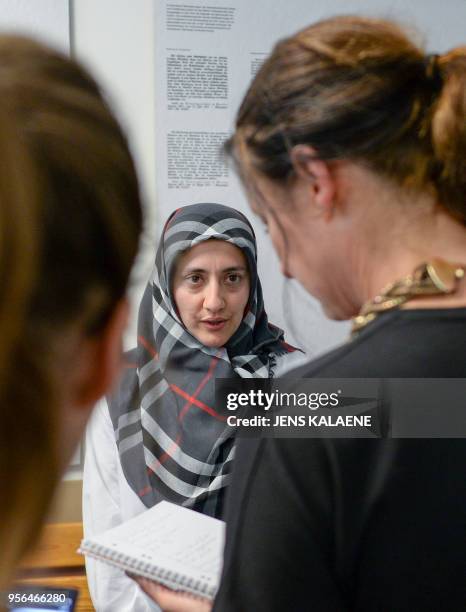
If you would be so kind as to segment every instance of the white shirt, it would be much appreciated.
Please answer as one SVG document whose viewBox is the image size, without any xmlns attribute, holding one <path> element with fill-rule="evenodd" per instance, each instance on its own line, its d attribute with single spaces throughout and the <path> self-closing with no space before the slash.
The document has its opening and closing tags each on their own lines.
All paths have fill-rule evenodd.
<svg viewBox="0 0 466 612">
<path fill-rule="evenodd" d="M 83 481 L 83 517 L 84 537 L 90 537 L 101 533 L 145 511 L 146 507 L 128 484 L 122 470 L 113 428 L 107 404 L 104 399 L 97 405 L 86 431 L 86 451 Z M 86 569 L 90 593 L 96 612 L 159 612 L 160 608 L 146 596 L 135 582 L 118 569 L 99 561 L 86 557 Z"/>
</svg>

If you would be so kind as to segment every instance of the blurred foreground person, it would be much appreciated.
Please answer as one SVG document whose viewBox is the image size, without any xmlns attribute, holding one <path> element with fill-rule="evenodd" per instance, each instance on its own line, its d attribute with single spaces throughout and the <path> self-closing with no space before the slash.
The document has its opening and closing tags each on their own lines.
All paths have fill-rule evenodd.
<svg viewBox="0 0 466 612">
<path fill-rule="evenodd" d="M 120 369 L 121 335 L 127 319 L 128 307 L 125 292 L 130 270 L 137 251 L 142 219 L 138 182 L 127 142 L 93 79 L 73 60 L 26 38 L 2 35 L 0 39 L 0 177 L 0 263 L 1 277 L 0 322 L 2 337 L 0 392 L 1 397 L 0 460 L 0 548 L 0 589 L 8 587 L 19 559 L 35 540 L 57 483 L 75 449 L 95 401 L 106 392 Z"/>
</svg>

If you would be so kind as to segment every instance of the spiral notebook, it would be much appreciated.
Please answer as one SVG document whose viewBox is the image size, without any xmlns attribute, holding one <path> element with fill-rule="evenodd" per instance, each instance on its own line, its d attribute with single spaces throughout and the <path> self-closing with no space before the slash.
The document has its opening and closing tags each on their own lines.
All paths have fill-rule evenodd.
<svg viewBox="0 0 466 612">
<path fill-rule="evenodd" d="M 82 541 L 78 552 L 110 564 L 130 573 L 148 578 L 161 583 L 175 590 L 182 591 L 212 600 L 217 590 L 222 567 L 224 534 L 224 522 L 164 501 L 130 520 L 97 536 Z"/>
</svg>

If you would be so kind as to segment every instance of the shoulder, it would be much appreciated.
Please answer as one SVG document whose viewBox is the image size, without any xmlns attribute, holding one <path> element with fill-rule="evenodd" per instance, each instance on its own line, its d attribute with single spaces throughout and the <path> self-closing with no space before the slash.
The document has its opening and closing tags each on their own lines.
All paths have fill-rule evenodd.
<svg viewBox="0 0 466 612">
<path fill-rule="evenodd" d="M 293 350 L 277 357 L 276 360 L 276 364 L 274 370 L 274 378 L 284 376 L 291 370 L 298 368 L 303 365 L 309 360 L 305 353 L 300 350 Z"/>
<path fill-rule="evenodd" d="M 391 377 L 466 377 L 466 366 L 462 357 L 466 348 L 466 309 L 434 310 L 412 310 L 396 311 L 382 316 L 360 332 L 355 339 L 315 360 L 288 373 L 290 377 L 301 378 L 324 377 L 363 377 L 372 378 Z"/>
<path fill-rule="evenodd" d="M 113 436 L 113 428 L 110 416 L 108 403 L 106 398 L 103 398 L 97 402 L 88 423 L 86 431 L 88 436 L 94 437 L 96 435 L 101 432 L 106 432 L 111 431 Z"/>
<path fill-rule="evenodd" d="M 116 452 L 116 442 L 115 433 L 110 416 L 107 400 L 103 397 L 96 405 L 86 428 L 85 440 L 86 458 L 88 462 L 92 459 L 97 463 L 110 461 L 114 463 L 114 455 Z"/>
</svg>

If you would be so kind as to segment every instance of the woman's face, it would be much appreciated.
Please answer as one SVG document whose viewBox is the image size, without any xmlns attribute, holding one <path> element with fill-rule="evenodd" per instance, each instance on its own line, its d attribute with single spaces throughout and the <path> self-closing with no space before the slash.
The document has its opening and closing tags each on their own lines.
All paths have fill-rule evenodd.
<svg viewBox="0 0 466 612">
<path fill-rule="evenodd" d="M 319 300 L 327 316 L 334 319 L 345 319 L 353 315 L 353 307 L 348 303 L 344 288 L 342 257 L 345 252 L 345 240 L 340 232 L 316 203 L 309 183 L 298 178 L 288 188 L 281 187 L 266 178 L 254 173 L 249 175 L 246 189 L 251 208 L 264 222 L 281 263 L 282 272 L 286 277 L 298 280 L 307 291 Z"/>
<path fill-rule="evenodd" d="M 187 330 L 205 346 L 216 348 L 224 346 L 237 330 L 243 318 L 245 309 L 248 303 L 250 290 L 250 278 L 246 259 L 242 251 L 236 246 L 224 241 L 213 239 L 196 245 L 181 255 L 176 263 L 172 287 L 173 297 L 180 317 Z"/>
<path fill-rule="evenodd" d="M 300 216 L 300 211 L 296 204 L 293 189 L 282 189 L 264 177 L 255 174 L 249 176 L 250 183 L 247 187 L 248 199 L 253 212 L 260 217 L 264 224 L 280 260 L 282 272 L 286 277 L 297 279 L 309 292 L 313 293 L 313 289 L 310 285 L 312 267 L 308 252 L 309 242 L 313 240 L 313 229 L 306 215 Z M 316 254 L 314 245 L 314 259 Z"/>
</svg>

